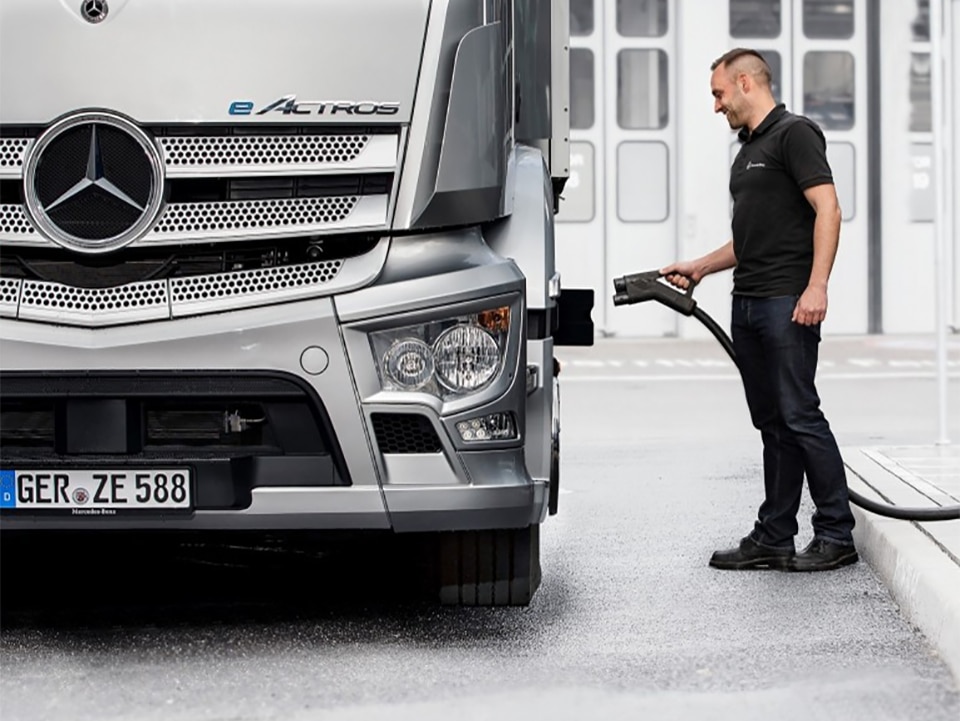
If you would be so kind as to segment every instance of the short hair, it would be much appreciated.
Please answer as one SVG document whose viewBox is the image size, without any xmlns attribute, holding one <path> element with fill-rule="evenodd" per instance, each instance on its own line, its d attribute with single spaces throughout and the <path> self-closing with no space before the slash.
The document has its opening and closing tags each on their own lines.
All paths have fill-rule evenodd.
<svg viewBox="0 0 960 721">
<path fill-rule="evenodd" d="M 753 58 L 756 60 L 749 63 L 755 66 L 749 74 L 758 75 L 769 87 L 772 82 L 772 74 L 769 65 L 761 53 L 757 50 L 746 48 L 734 48 L 716 59 L 710 66 L 711 71 L 721 66 L 731 66 L 735 64 L 742 58 Z"/>
</svg>

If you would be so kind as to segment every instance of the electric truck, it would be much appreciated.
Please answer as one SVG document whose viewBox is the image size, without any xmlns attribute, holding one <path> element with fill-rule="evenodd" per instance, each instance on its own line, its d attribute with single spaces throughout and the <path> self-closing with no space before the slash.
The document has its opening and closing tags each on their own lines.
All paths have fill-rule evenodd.
<svg viewBox="0 0 960 721">
<path fill-rule="evenodd" d="M 441 603 L 524 606 L 540 583 L 539 528 L 558 508 L 560 426 L 556 344 L 592 344 L 592 291 L 563 289 L 554 262 L 554 218 L 568 171 L 568 6 L 547 0 L 3 0 L 0 20 L 0 530 L 38 538 L 53 532 L 230 534 L 295 532 L 378 532 L 422 538 Z"/>
</svg>

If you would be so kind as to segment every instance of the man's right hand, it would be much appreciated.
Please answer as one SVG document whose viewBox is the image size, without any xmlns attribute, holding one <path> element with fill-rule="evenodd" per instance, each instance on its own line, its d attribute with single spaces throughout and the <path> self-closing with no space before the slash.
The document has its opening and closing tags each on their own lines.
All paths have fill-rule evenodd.
<svg viewBox="0 0 960 721">
<path fill-rule="evenodd" d="M 693 261 L 682 261 L 661 268 L 659 272 L 668 282 L 676 287 L 686 290 L 691 287 L 691 284 L 696 285 L 702 279 L 703 275 L 697 268 Z"/>
<path fill-rule="evenodd" d="M 677 262 L 661 268 L 659 272 L 668 282 L 676 287 L 686 290 L 692 286 L 697 284 L 706 276 L 713 273 L 735 267 L 736 263 L 736 258 L 733 248 L 733 240 L 730 241 L 708 254 L 694 260 Z"/>
</svg>

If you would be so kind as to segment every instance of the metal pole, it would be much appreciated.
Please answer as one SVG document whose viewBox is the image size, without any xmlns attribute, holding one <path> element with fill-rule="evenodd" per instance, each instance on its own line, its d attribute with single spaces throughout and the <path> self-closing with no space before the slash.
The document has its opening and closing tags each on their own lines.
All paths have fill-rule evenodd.
<svg viewBox="0 0 960 721">
<path fill-rule="evenodd" d="M 949 89 L 946 80 L 950 71 L 948 61 L 949 41 L 944 41 L 944 25 L 945 5 L 952 0 L 930 0 L 931 65 L 931 83 L 934 183 L 936 200 L 934 225 L 936 294 L 936 336 L 938 413 L 938 433 L 937 444 L 948 444 L 947 411 L 948 388 L 947 365 L 947 313 L 949 278 L 947 263 L 948 211 L 947 202 L 948 167 L 949 163 L 947 135 L 950 130 L 945 109 Z"/>
<path fill-rule="evenodd" d="M 957 90 L 960 79 L 960 48 L 956 45 L 960 35 L 960 0 L 944 0 L 945 88 L 945 122 L 948 159 L 945 183 L 945 204 L 947 212 L 946 238 L 947 248 L 947 313 L 946 326 L 949 333 L 960 333 L 960 256 L 960 217 L 953 201 L 956 196 L 960 169 L 958 158 L 960 151 L 960 134 L 956 126 L 960 101 Z"/>
<path fill-rule="evenodd" d="M 882 134 L 883 116 L 882 112 L 883 96 L 882 92 L 883 78 L 881 58 L 881 9 L 879 2 L 867 4 L 867 80 L 868 84 L 867 145 L 868 164 L 871 170 L 866 179 L 868 202 L 868 225 L 867 288 L 868 302 L 867 311 L 868 333 L 875 334 L 883 333 L 883 221 Z"/>
</svg>

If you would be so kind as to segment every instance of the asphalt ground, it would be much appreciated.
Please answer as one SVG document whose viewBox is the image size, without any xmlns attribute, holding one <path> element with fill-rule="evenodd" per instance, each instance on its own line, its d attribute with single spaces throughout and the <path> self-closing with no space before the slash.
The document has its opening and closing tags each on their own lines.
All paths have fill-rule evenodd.
<svg viewBox="0 0 960 721">
<path fill-rule="evenodd" d="M 620 718 L 647 715 L 665 719 L 808 719 L 954 721 L 960 714 L 959 686 L 928 636 L 910 618 L 868 561 L 825 574 L 717 571 L 706 566 L 711 551 L 732 544 L 750 528 L 761 493 L 759 444 L 732 368 L 669 367 L 655 360 L 723 359 L 710 343 L 660 341 L 649 343 L 605 342 L 564 354 L 562 402 L 563 452 L 560 512 L 542 528 L 544 582 L 528 609 L 439 608 L 419 597 L 397 545 L 372 538 L 326 553 L 294 540 L 257 547 L 186 548 L 174 555 L 118 537 L 112 544 L 26 542 L 0 545 L 0 715 L 4 720 L 215 719 L 435 719 Z M 844 340 L 843 348 L 825 341 L 824 357 L 843 363 L 844 376 L 821 380 L 824 407 L 843 448 L 927 443 L 936 435 L 935 378 L 929 367 L 889 368 L 888 359 L 924 362 L 928 348 L 879 350 Z M 573 364 L 587 350 L 586 360 L 651 361 L 631 378 L 608 378 L 624 368 Z M 811 506 L 804 496 L 798 547 L 809 539 Z M 879 361 L 880 367 L 846 369 L 847 358 Z"/>
</svg>

